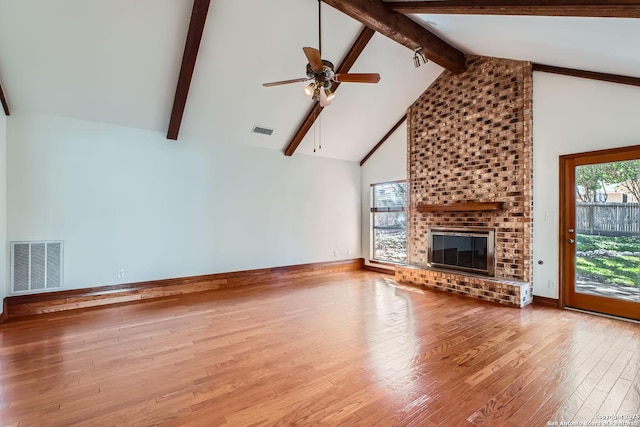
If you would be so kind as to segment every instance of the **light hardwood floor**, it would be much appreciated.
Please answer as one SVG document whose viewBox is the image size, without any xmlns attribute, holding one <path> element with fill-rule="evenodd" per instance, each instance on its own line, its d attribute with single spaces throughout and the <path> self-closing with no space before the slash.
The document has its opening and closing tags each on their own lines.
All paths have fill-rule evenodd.
<svg viewBox="0 0 640 427">
<path fill-rule="evenodd" d="M 251 286 L 107 307 L 59 313 L 10 321 L 0 328 L 0 426 L 150 425 L 239 426 L 263 425 L 432 426 L 439 425 L 544 426 L 549 422 L 587 421 L 602 416 L 638 414 L 640 407 L 640 325 L 631 323 L 540 306 L 516 309 L 431 291 L 395 285 L 389 276 L 363 271 L 300 279 L 267 286 Z M 638 417 L 628 420 L 640 425 Z"/>
</svg>

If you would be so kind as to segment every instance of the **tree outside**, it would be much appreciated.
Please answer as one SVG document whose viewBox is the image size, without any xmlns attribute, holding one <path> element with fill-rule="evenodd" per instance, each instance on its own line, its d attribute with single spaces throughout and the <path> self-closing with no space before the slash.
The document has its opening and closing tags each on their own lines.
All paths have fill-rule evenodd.
<svg viewBox="0 0 640 427">
<path fill-rule="evenodd" d="M 634 203 L 640 201 L 640 160 L 627 161 L 597 164 L 580 166 L 576 168 L 576 195 L 579 201 L 584 203 L 605 202 L 607 201 L 609 190 L 612 186 L 616 186 L 625 190 L 632 196 Z"/>
</svg>

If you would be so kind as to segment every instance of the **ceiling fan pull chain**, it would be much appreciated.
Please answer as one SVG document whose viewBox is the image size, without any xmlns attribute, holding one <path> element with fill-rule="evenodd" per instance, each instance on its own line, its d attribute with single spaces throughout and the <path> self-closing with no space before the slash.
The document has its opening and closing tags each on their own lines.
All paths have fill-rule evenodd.
<svg viewBox="0 0 640 427">
<path fill-rule="evenodd" d="M 317 124 L 317 115 L 316 115 L 314 120 L 313 133 L 314 147 L 313 151 L 315 154 L 316 150 L 316 142 Z"/>
<path fill-rule="evenodd" d="M 319 148 L 317 149 L 322 149 L 322 134 L 321 136 L 322 128 L 322 123 L 321 125 L 322 118 L 320 115 L 318 118 L 318 125 L 319 143 Z"/>
</svg>

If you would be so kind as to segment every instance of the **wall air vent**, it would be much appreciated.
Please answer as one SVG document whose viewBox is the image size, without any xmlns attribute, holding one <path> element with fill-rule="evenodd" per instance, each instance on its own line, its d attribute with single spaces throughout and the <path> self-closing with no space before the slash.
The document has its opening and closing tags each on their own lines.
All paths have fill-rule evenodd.
<svg viewBox="0 0 640 427">
<path fill-rule="evenodd" d="M 11 290 L 15 293 L 47 290 L 52 289 L 61 288 L 62 284 L 62 277 L 63 241 L 33 241 L 31 242 L 11 242 Z"/>
<path fill-rule="evenodd" d="M 271 133 L 275 130 L 263 127 L 262 127 L 255 125 L 252 130 L 252 134 L 253 133 L 261 134 L 269 136 L 273 134 Z"/>
</svg>

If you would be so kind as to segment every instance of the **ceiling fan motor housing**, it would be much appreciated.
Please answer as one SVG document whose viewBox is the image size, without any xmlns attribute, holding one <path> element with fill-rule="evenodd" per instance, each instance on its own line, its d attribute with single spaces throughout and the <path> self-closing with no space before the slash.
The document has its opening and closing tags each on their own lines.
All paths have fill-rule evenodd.
<svg viewBox="0 0 640 427">
<path fill-rule="evenodd" d="M 330 87 L 335 74 L 334 71 L 334 64 L 326 60 L 322 60 L 323 66 L 323 70 L 320 72 L 316 72 L 308 62 L 306 69 L 306 74 L 308 78 L 313 79 L 321 86 L 328 88 Z"/>
</svg>

